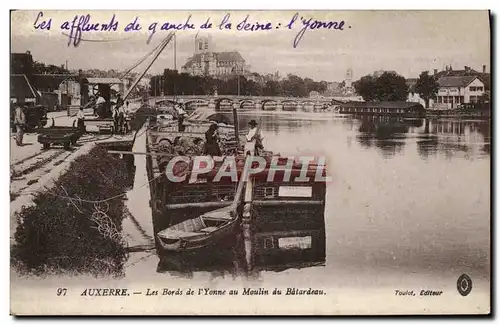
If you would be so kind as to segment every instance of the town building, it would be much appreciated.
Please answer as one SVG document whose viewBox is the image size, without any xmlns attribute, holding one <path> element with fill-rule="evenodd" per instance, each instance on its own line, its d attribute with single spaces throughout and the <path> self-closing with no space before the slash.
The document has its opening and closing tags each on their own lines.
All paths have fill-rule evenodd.
<svg viewBox="0 0 500 325">
<path fill-rule="evenodd" d="M 62 67 L 50 65 L 46 66 L 41 63 L 35 62 L 30 52 L 23 53 L 11 53 L 10 97 L 12 102 L 20 101 L 31 102 L 45 106 L 51 110 L 58 107 L 64 109 L 70 107 L 77 107 L 82 106 L 89 102 L 91 96 L 95 95 L 99 91 L 106 94 L 111 94 L 108 97 L 118 92 L 124 93 L 125 89 L 125 82 L 118 78 L 107 78 L 103 77 L 95 78 L 93 75 L 85 73 L 81 70 L 70 72 Z M 110 74 L 119 74 L 115 71 L 111 71 Z M 112 98 L 106 98 L 108 101 Z"/>
<path fill-rule="evenodd" d="M 409 91 L 408 95 L 407 102 L 418 103 L 422 105 L 427 108 L 434 106 L 434 102 L 431 98 L 429 101 L 429 107 L 426 107 L 426 104 L 424 99 L 420 97 L 420 94 L 416 92 L 416 91 L 415 87 L 418 80 L 418 78 L 407 78 L 406 80 L 406 84 L 408 87 L 408 91 Z"/>
<path fill-rule="evenodd" d="M 438 79 L 439 88 L 436 101 L 436 106 L 443 108 L 458 108 L 461 104 L 478 103 L 481 97 L 485 92 L 485 84 L 478 76 L 446 76 Z"/>
<path fill-rule="evenodd" d="M 31 102 L 36 103 L 39 99 L 39 95 L 25 74 L 10 74 L 10 99 L 12 103 L 20 102 L 24 102 L 26 103 Z"/>
<path fill-rule="evenodd" d="M 242 75 L 247 74 L 244 59 L 238 51 L 224 52 L 217 52 L 213 51 L 213 45 L 210 36 L 206 37 L 200 37 L 196 36 L 194 44 L 194 53 L 181 68 L 181 72 L 187 73 L 191 75 L 200 76 L 225 77 L 238 74 Z"/>
<path fill-rule="evenodd" d="M 434 68 L 433 75 L 436 79 L 439 85 L 439 89 L 435 99 L 429 99 L 429 108 L 448 109 L 456 108 L 464 104 L 473 104 L 479 102 L 481 98 L 490 88 L 490 74 L 486 70 L 486 65 L 483 65 L 481 73 L 465 65 L 463 70 L 453 70 L 452 65 L 446 67 L 442 72 Z M 406 78 L 406 84 L 408 85 L 409 93 L 407 101 L 412 102 L 419 103 L 425 106 L 425 102 L 416 91 L 415 88 L 418 78 Z"/>
</svg>

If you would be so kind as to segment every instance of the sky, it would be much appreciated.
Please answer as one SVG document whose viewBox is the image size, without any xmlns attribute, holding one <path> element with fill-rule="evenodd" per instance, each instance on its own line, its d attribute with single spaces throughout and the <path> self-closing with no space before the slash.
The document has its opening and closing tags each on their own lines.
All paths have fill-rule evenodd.
<svg viewBox="0 0 500 325">
<path fill-rule="evenodd" d="M 11 53 L 31 51 L 35 61 L 58 65 L 68 63 L 69 69 L 127 69 L 156 47 L 169 32 L 158 30 L 164 22 L 183 24 L 189 16 L 196 29 L 177 32 L 177 68 L 179 69 L 193 53 L 195 35 L 210 36 L 215 51 L 239 51 L 252 71 L 260 73 L 272 73 L 278 71 L 283 76 L 289 73 L 318 80 L 333 81 L 344 81 L 347 69 L 353 69 L 353 80 L 378 70 L 394 70 L 407 78 L 416 77 L 424 70 L 442 69 L 446 65 L 451 65 L 455 69 L 462 69 L 465 65 L 481 71 L 483 64 L 490 70 L 490 33 L 488 11 L 294 11 L 80 11 L 45 11 L 36 24 L 52 19 L 50 30 L 34 29 L 39 11 L 17 11 L 11 13 Z M 82 41 L 78 47 L 68 46 L 68 37 L 62 34 L 61 25 L 66 21 L 72 22 L 74 17 L 89 14 L 91 23 L 107 23 L 114 14 L 118 24 L 117 32 L 84 32 L 82 38 L 91 41 Z M 298 45 L 294 48 L 294 39 L 304 26 L 299 17 L 325 22 L 344 22 L 343 30 L 325 29 L 307 29 Z M 148 72 L 159 73 L 165 68 L 174 69 L 174 50 L 171 42 Z M 248 15 L 248 23 L 271 23 L 273 30 L 259 31 L 237 31 L 237 25 Z M 136 16 L 142 27 L 141 31 L 126 32 L 122 31 Z M 220 30 L 218 26 L 226 13 L 230 14 L 231 29 Z M 148 25 L 158 21 L 157 31 L 148 45 Z M 198 29 L 209 17 L 213 25 L 211 29 Z M 286 27 L 297 12 L 299 16 L 290 29 Z"/>
</svg>

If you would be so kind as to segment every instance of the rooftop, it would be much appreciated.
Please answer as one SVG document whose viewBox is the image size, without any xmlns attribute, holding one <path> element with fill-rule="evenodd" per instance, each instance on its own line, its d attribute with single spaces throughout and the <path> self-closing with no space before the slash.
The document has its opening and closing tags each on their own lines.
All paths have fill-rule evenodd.
<svg viewBox="0 0 500 325">
<path fill-rule="evenodd" d="M 117 78 L 98 78 L 88 77 L 90 78 L 86 78 L 89 84 L 122 84 L 123 82 L 123 81 Z"/>
<path fill-rule="evenodd" d="M 438 83 L 440 87 L 465 87 L 478 77 L 476 76 L 448 76 L 446 77 L 442 77 L 438 79 Z"/>
<path fill-rule="evenodd" d="M 355 108 L 380 108 L 397 109 L 424 108 L 421 104 L 413 102 L 397 101 L 393 101 L 391 102 L 348 102 L 341 105 L 342 107 Z"/>
<path fill-rule="evenodd" d="M 33 84 L 36 89 L 43 91 L 53 91 L 59 88 L 59 85 L 65 80 L 69 78 L 73 78 L 78 77 L 78 75 L 60 74 L 34 74 L 32 78 Z"/>
<path fill-rule="evenodd" d="M 33 87 L 30 83 L 25 75 L 21 74 L 10 74 L 10 98 L 36 98 L 38 95 Z"/>
<path fill-rule="evenodd" d="M 233 52 L 208 52 L 213 55 L 216 61 L 232 61 L 243 62 L 245 61 L 239 52 L 235 51 L 231 51 Z M 194 63 L 200 63 L 202 58 L 203 53 L 199 53 L 189 58 L 185 65 L 184 64 L 183 68 L 187 68 L 191 67 Z"/>
</svg>

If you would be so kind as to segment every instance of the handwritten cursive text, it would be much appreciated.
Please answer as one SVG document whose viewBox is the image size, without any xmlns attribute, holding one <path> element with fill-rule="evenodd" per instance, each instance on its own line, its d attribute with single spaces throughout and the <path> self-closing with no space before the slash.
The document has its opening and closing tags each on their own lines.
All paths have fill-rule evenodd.
<svg viewBox="0 0 500 325">
<path fill-rule="evenodd" d="M 340 31 L 344 30 L 345 21 L 339 21 L 341 22 L 333 21 L 325 21 L 313 20 L 313 18 L 305 19 L 304 17 L 300 17 L 300 20 L 302 24 L 302 28 L 296 36 L 294 40 L 293 47 L 296 48 L 303 37 L 307 29 L 313 30 L 316 29 L 327 29 L 340 30 Z M 291 29 L 299 17 L 300 16 L 297 12 L 286 26 Z"/>
</svg>

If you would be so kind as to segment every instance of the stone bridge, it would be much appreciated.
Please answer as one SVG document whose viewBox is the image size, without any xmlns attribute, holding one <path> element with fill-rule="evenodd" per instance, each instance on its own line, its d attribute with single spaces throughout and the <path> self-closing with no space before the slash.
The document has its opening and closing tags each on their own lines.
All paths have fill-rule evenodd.
<svg viewBox="0 0 500 325">
<path fill-rule="evenodd" d="M 250 109 L 254 108 L 258 110 L 287 110 L 291 111 L 304 110 L 315 110 L 338 106 L 347 100 L 345 99 L 341 100 L 331 97 L 306 98 L 290 97 L 264 96 L 247 96 L 225 95 L 214 96 L 202 95 L 182 95 L 180 96 L 169 96 L 155 97 L 150 99 L 152 104 L 164 101 L 171 102 L 180 101 L 188 106 L 193 104 L 204 105 L 215 108 L 217 110 L 222 110 L 234 107 L 242 109 Z"/>
</svg>

